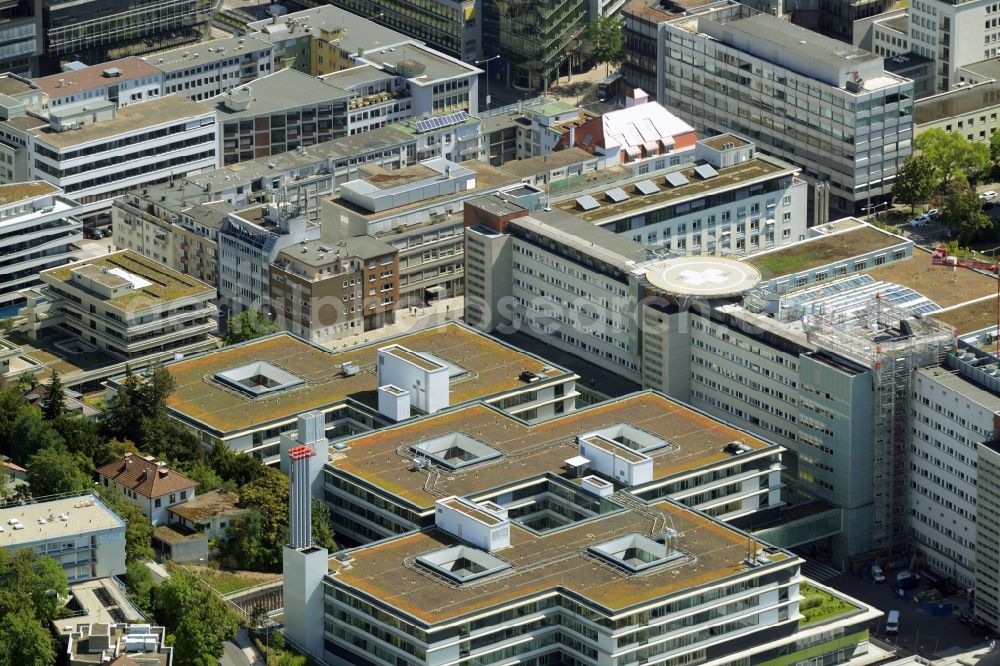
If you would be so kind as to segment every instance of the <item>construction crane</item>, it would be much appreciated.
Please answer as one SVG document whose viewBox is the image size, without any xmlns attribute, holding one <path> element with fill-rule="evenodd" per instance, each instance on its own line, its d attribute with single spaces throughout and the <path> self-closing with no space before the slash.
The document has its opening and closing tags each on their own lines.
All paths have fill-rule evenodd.
<svg viewBox="0 0 1000 666">
<path fill-rule="evenodd" d="M 998 264 L 972 259 L 965 259 L 954 256 L 949 256 L 947 249 L 940 247 L 935 247 L 932 254 L 932 264 L 950 267 L 961 267 L 970 269 L 986 271 L 998 275 L 997 284 L 997 308 L 996 317 L 997 329 L 994 335 L 996 343 L 996 355 L 1000 359 L 1000 273 Z"/>
</svg>

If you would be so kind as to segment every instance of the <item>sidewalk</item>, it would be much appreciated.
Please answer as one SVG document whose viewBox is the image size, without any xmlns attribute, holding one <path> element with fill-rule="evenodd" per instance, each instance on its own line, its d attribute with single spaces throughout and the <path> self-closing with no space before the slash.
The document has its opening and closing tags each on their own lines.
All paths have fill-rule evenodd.
<svg viewBox="0 0 1000 666">
<path fill-rule="evenodd" d="M 320 344 L 333 351 L 342 350 L 383 340 L 428 328 L 446 321 L 460 320 L 464 312 L 464 297 L 460 296 L 447 299 L 443 299 L 423 308 L 413 308 L 397 311 L 395 323 L 389 326 Z"/>
</svg>

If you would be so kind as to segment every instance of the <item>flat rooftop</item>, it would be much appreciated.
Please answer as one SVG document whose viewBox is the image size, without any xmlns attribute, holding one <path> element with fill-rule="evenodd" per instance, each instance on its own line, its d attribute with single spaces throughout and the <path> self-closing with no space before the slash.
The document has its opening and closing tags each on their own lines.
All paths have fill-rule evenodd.
<svg viewBox="0 0 1000 666">
<path fill-rule="evenodd" d="M 955 329 L 956 334 L 960 336 L 990 328 L 995 328 L 997 324 L 997 298 L 993 297 L 968 303 L 943 312 L 932 313 L 930 317 L 950 325 Z M 995 349 L 995 345 L 988 345 L 990 349 Z"/>
<path fill-rule="evenodd" d="M 528 177 L 551 170 L 598 160 L 599 158 L 577 147 L 573 147 L 530 158 L 509 161 L 503 164 L 500 168 L 518 178 Z"/>
<path fill-rule="evenodd" d="M 130 250 L 125 250 L 45 271 L 41 274 L 71 285 L 71 270 L 83 267 L 94 267 L 90 270 L 119 270 L 141 279 L 144 286 L 134 288 L 127 294 L 104 301 L 109 305 L 128 312 L 136 311 L 151 307 L 163 307 L 172 301 L 199 296 L 214 297 L 216 288 L 191 277 L 180 273 Z"/>
<path fill-rule="evenodd" d="M 962 268 L 953 268 L 932 264 L 932 255 L 930 251 L 915 246 L 913 256 L 905 260 L 889 263 L 884 266 L 866 272 L 877 280 L 896 283 L 913 289 L 936 303 L 942 308 L 947 308 L 971 301 L 975 299 L 988 297 L 997 293 L 997 282 L 995 277 L 981 272 Z M 989 312 L 989 303 L 983 302 L 979 307 Z M 993 308 L 991 316 L 995 325 L 996 309 Z"/>
<path fill-rule="evenodd" d="M 848 228 L 844 231 L 813 237 L 777 250 L 762 253 L 748 257 L 746 261 L 758 269 L 765 280 L 805 271 L 840 261 L 844 261 L 865 253 L 893 247 L 907 243 L 905 239 L 867 225 L 856 225 Z"/>
<path fill-rule="evenodd" d="M 392 494 L 422 510 L 430 510 L 438 498 L 449 495 L 470 496 L 548 472 L 561 473 L 565 460 L 578 455 L 577 435 L 622 423 L 644 430 L 672 445 L 646 452 L 654 461 L 654 478 L 659 479 L 732 459 L 722 448 L 731 441 L 740 440 L 755 450 L 770 448 L 774 445 L 652 392 L 643 392 L 584 408 L 543 422 L 530 424 L 483 404 L 475 404 L 422 418 L 413 422 L 359 435 L 347 441 L 349 447 L 342 456 L 330 462 L 333 468 Z M 411 457 L 399 454 L 415 443 L 454 433 L 462 433 L 501 452 L 503 456 L 465 470 L 457 469 L 438 477 L 433 487 L 427 488 L 427 475 L 411 471 Z"/>
<path fill-rule="evenodd" d="M 378 66 L 389 65 L 399 72 L 400 68 L 407 68 L 416 65 L 416 69 L 409 78 L 422 85 L 430 84 L 440 80 L 480 74 L 483 70 L 474 66 L 444 55 L 428 47 L 411 41 L 393 47 L 376 50 L 368 49 L 362 57 Z"/>
<path fill-rule="evenodd" d="M 995 413 L 1000 413 L 1000 395 L 985 389 L 979 384 L 968 379 L 959 373 L 940 367 L 918 369 L 916 372 L 933 380 L 960 395 L 965 399 L 973 402 Z"/>
<path fill-rule="evenodd" d="M 218 39 L 186 45 L 177 48 L 146 55 L 143 60 L 168 74 L 230 58 L 241 58 L 248 53 L 273 48 L 271 43 L 249 36 Z"/>
<path fill-rule="evenodd" d="M 286 14 L 274 20 L 269 18 L 248 24 L 248 30 L 262 33 L 259 38 L 274 42 L 289 39 L 299 39 L 302 35 L 301 31 L 290 33 L 288 29 L 288 20 L 294 20 L 306 24 L 313 29 L 312 35 L 321 38 L 320 32 L 337 32 L 341 30 L 338 46 L 349 53 L 357 53 L 359 49 L 371 50 L 398 44 L 412 40 L 409 37 L 345 10 L 329 5 L 324 5 L 319 7 Z"/>
<path fill-rule="evenodd" d="M 0 535 L 0 547 L 8 548 L 26 544 L 99 530 L 105 530 L 124 526 L 124 521 L 92 495 L 80 496 L 24 505 L 16 505 L 0 509 L 0 525 L 4 530 Z M 15 518 L 25 527 L 21 530 L 15 530 L 9 521 Z M 60 516 L 65 514 L 68 520 L 62 520 Z M 43 518 L 44 524 L 38 522 Z"/>
<path fill-rule="evenodd" d="M 35 181 L 33 182 L 23 182 L 0 185 L 0 205 L 4 205 L 27 199 L 43 196 L 49 194 L 60 192 L 59 188 L 44 181 Z"/>
<path fill-rule="evenodd" d="M 291 68 L 287 68 L 232 89 L 236 91 L 245 91 L 251 93 L 252 99 L 246 109 L 237 111 L 229 109 L 225 104 L 228 94 L 224 93 L 198 103 L 203 113 L 209 110 L 217 112 L 220 122 L 271 114 L 271 113 L 348 99 L 355 94 L 310 75 Z"/>
<path fill-rule="evenodd" d="M 80 128 L 61 132 L 54 131 L 48 126 L 31 130 L 37 140 L 58 149 L 63 149 L 138 131 L 142 129 L 183 119 L 204 116 L 210 112 L 207 108 L 177 94 L 173 94 L 139 103 L 128 105 L 117 110 L 115 118 L 90 124 Z"/>
<path fill-rule="evenodd" d="M 72 340 L 68 333 L 60 332 L 49 333 L 41 331 L 37 340 L 30 340 L 21 333 L 12 331 L 5 334 L 6 339 L 20 347 L 21 355 L 10 360 L 11 371 L 15 377 L 25 371 L 35 372 L 48 377 L 50 370 L 55 370 L 65 378 L 92 371 L 119 363 L 120 360 L 95 348 L 89 351 L 70 352 L 56 345 Z"/>
<path fill-rule="evenodd" d="M 37 86 L 17 78 L 9 74 L 0 76 L 0 94 L 11 96 L 15 96 L 39 90 Z"/>
<path fill-rule="evenodd" d="M 223 433 L 248 429 L 277 420 L 293 418 L 303 412 L 336 404 L 350 398 L 373 407 L 377 406 L 377 349 L 396 343 L 412 351 L 430 353 L 435 357 L 467 370 L 466 375 L 451 380 L 450 401 L 453 405 L 527 386 L 518 376 L 524 369 L 539 374 L 552 365 L 458 324 L 449 323 L 365 346 L 334 353 L 287 334 L 280 334 L 168 364 L 168 368 L 175 381 L 175 389 L 167 401 L 168 408 L 177 415 Z M 304 380 L 301 386 L 254 399 L 233 390 L 212 379 L 213 374 L 254 361 L 267 361 Z M 346 361 L 358 365 L 361 371 L 351 377 L 338 372 Z M 564 376 L 567 372 L 557 367 L 555 376 Z"/>
<path fill-rule="evenodd" d="M 753 159 L 730 167 L 718 169 L 718 175 L 704 180 L 695 174 L 695 166 L 660 171 L 640 176 L 632 176 L 622 181 L 602 184 L 601 189 L 587 189 L 599 203 L 599 207 L 586 211 L 580 209 L 575 200 L 583 191 L 582 190 L 552 205 L 562 210 L 594 223 L 599 223 L 649 208 L 660 208 L 703 197 L 710 192 L 738 188 L 759 180 L 767 180 L 782 174 L 798 173 L 798 168 L 769 156 L 759 155 Z M 616 204 L 604 197 L 604 192 L 615 187 L 623 189 L 629 198 Z M 660 191 L 649 195 L 644 195 L 636 189 L 636 183 L 650 179 Z M 665 183 L 666 174 L 681 174 L 688 182 L 675 188 Z M 507 169 L 508 165 L 501 167 Z"/>
<path fill-rule="evenodd" d="M 610 513 L 577 525 L 536 535 L 513 523 L 510 527 L 510 546 L 492 554 L 511 565 L 508 570 L 465 585 L 452 585 L 409 564 L 415 557 L 462 543 L 440 529 L 412 533 L 349 551 L 353 561 L 347 568 L 334 557 L 329 561 L 335 583 L 358 590 L 430 626 L 528 596 L 561 590 L 583 597 L 613 613 L 646 602 L 720 580 L 746 571 L 747 536 L 732 528 L 666 501 L 647 506 L 646 516 L 631 510 Z M 655 567 L 636 577 L 613 565 L 599 566 L 588 552 L 587 547 L 630 534 L 650 534 L 656 527 L 652 514 L 660 513 L 678 533 L 677 548 L 687 556 L 676 563 Z M 766 567 L 788 562 L 792 556 L 780 551 L 768 556 L 773 564 L 757 567 L 756 572 L 767 571 Z"/>
<path fill-rule="evenodd" d="M 34 83 L 52 98 L 57 98 L 72 95 L 82 91 L 110 86 L 134 79 L 159 75 L 159 70 L 139 57 L 133 56 L 94 65 L 72 71 L 62 72 L 39 78 L 33 79 Z M 108 70 L 118 70 L 119 74 L 113 77 L 107 77 L 102 74 Z"/>
<path fill-rule="evenodd" d="M 914 104 L 914 124 L 918 126 L 952 118 L 958 118 L 983 110 L 1000 106 L 1000 82 L 990 81 L 978 85 L 968 86 L 918 100 Z M 968 68 L 975 70 L 974 65 Z"/>
</svg>

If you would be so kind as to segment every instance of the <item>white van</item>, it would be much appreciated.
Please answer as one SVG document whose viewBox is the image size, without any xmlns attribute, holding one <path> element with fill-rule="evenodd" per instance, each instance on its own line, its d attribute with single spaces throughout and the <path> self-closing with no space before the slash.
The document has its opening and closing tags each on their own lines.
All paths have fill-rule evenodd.
<svg viewBox="0 0 1000 666">
<path fill-rule="evenodd" d="M 893 610 L 889 612 L 886 623 L 886 635 L 894 635 L 898 634 L 899 626 L 900 612 L 897 610 Z"/>
</svg>

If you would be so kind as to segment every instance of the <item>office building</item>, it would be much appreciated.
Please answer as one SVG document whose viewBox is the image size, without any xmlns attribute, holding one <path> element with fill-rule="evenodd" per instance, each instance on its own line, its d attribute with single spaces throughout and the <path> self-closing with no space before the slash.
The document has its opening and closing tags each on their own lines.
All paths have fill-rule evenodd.
<svg viewBox="0 0 1000 666">
<path fill-rule="evenodd" d="M 81 60 L 85 62 L 98 63 L 132 55 L 139 55 L 182 44 L 201 41 L 205 38 L 214 9 L 211 0 L 137 0 L 124 6 L 114 0 L 86 0 L 82 2 L 60 2 L 56 0 L 43 0 L 44 50 L 46 73 L 59 71 L 62 62 Z"/>
<path fill-rule="evenodd" d="M 25 302 L 20 290 L 40 284 L 39 272 L 58 267 L 73 261 L 82 240 L 82 223 L 73 216 L 81 209 L 76 202 L 63 196 L 59 189 L 43 181 L 0 185 L 0 246 L 4 257 L 0 272 L 0 312 L 12 313 L 11 308 Z"/>
<path fill-rule="evenodd" d="M 220 128 L 218 152 L 223 165 L 274 155 L 330 140 L 348 133 L 348 102 L 353 94 L 332 84 L 293 69 L 285 69 L 229 91 L 222 95 L 208 99 L 200 105 L 203 112 L 217 115 Z"/>
<path fill-rule="evenodd" d="M 220 306 L 228 313 L 236 314 L 252 308 L 270 315 L 275 312 L 271 297 L 270 270 L 280 251 L 303 242 L 320 238 L 320 226 L 310 223 L 298 208 L 284 202 L 259 206 L 228 214 L 218 233 L 219 257 L 219 278 L 218 289 Z"/>
<path fill-rule="evenodd" d="M 50 112 L 49 123 L 27 116 L 0 122 L 1 128 L 23 139 L 23 147 L 13 143 L 12 148 L 26 157 L 28 180 L 45 180 L 81 203 L 104 202 L 110 207 L 111 199 L 131 188 L 180 176 L 190 171 L 218 166 L 216 118 L 213 112 L 177 95 L 171 95 L 118 109 L 113 102 L 101 100 L 94 103 Z"/>
<path fill-rule="evenodd" d="M 67 579 L 71 583 L 99 578 L 125 575 L 125 522 L 93 494 L 0 508 L 0 523 L 5 528 L 0 534 L 0 546 L 9 552 L 19 549 L 29 549 L 40 555 L 51 557 L 62 567 Z"/>
<path fill-rule="evenodd" d="M 990 76 L 935 95 L 918 100 L 914 107 L 914 132 L 916 137 L 929 129 L 938 128 L 950 133 L 955 133 L 970 141 L 987 143 L 1000 126 L 997 116 L 1000 111 L 1000 83 L 994 77 Z"/>
<path fill-rule="evenodd" d="M 44 115 L 53 112 L 57 113 L 69 107 L 93 104 L 99 100 L 106 100 L 120 107 L 130 104 L 149 100 L 163 95 L 162 76 L 159 70 L 142 59 L 133 56 L 33 79 L 33 83 L 48 97 L 48 104 L 41 109 Z"/>
<path fill-rule="evenodd" d="M 935 89 L 939 92 L 949 91 L 960 80 L 959 69 L 967 65 L 996 57 L 1000 36 L 1000 9 L 994 3 L 982 0 L 954 3 L 937 0 L 919 0 L 909 7 L 909 46 L 914 52 L 935 62 Z"/>
<path fill-rule="evenodd" d="M 657 89 L 657 99 L 704 134 L 731 132 L 754 141 L 761 150 L 801 167 L 816 194 L 810 203 L 814 223 L 824 222 L 827 210 L 835 216 L 862 212 L 889 199 L 897 171 L 912 152 L 913 83 L 887 72 L 880 57 L 764 14 L 758 14 L 734 1 L 705 6 L 689 17 L 674 18 L 658 23 L 659 53 L 670 54 L 656 72 L 663 85 Z M 729 81 L 731 68 L 746 72 L 738 82 Z"/>
<path fill-rule="evenodd" d="M 251 35 L 218 39 L 159 52 L 144 59 L 162 73 L 163 94 L 177 94 L 196 101 L 200 101 L 223 94 L 234 88 L 270 74 L 274 71 L 272 44 Z"/>
<path fill-rule="evenodd" d="M 473 0 L 391 0 L 387 2 L 375 3 L 370 0 L 335 0 L 334 4 L 376 23 L 422 41 L 431 47 L 460 60 L 471 63 L 483 57 L 482 44 L 482 4 Z"/>
<path fill-rule="evenodd" d="M 121 251 L 42 272 L 39 276 L 44 286 L 24 292 L 29 302 L 24 313 L 29 338 L 38 339 L 58 335 L 67 336 L 65 353 L 102 352 L 123 361 L 162 359 L 177 353 L 187 353 L 211 348 L 216 342 L 212 335 L 216 329 L 214 300 L 215 288 L 130 251 Z"/>
<path fill-rule="evenodd" d="M 399 278 L 398 249 L 370 236 L 346 236 L 307 241 L 281 250 L 270 269 L 270 298 L 277 322 L 283 329 L 313 342 L 325 342 L 342 337 L 376 329 L 394 323 L 399 294 Z"/>
<path fill-rule="evenodd" d="M 144 624 L 114 623 L 89 623 L 76 625 L 76 629 L 67 636 L 68 643 L 66 651 L 67 663 L 71 666 L 98 666 L 102 664 L 110 664 L 116 666 L 128 666 L 135 663 L 146 664 L 150 666 L 172 666 L 174 647 L 165 645 L 167 635 L 166 628 Z"/>
<path fill-rule="evenodd" d="M 123 458 L 99 467 L 95 471 L 100 485 L 120 491 L 133 504 L 139 507 L 154 525 L 164 524 L 170 521 L 168 509 L 172 506 L 186 501 L 195 496 L 196 482 L 168 467 L 165 462 L 156 460 L 153 456 L 144 457 L 136 454 L 126 453 Z"/>
<path fill-rule="evenodd" d="M 219 441 L 234 451 L 252 454 L 271 463 L 278 461 L 280 435 L 294 430 L 298 413 L 317 410 L 325 414 L 326 436 L 333 439 L 393 423 L 396 419 L 380 411 L 376 391 L 390 381 L 380 381 L 377 367 L 380 348 L 392 345 L 407 350 L 411 368 L 446 366 L 450 390 L 444 395 L 451 406 L 481 400 L 497 405 L 526 420 L 544 419 L 575 408 L 575 374 L 453 322 L 373 344 L 332 351 L 284 333 L 167 364 L 177 388 L 167 399 L 167 413 L 192 429 L 208 447 Z M 419 410 L 418 394 L 407 395 L 414 414 Z M 259 376 L 269 379 L 266 387 L 254 378 Z M 258 375 L 246 375 L 252 368 Z"/>
</svg>

